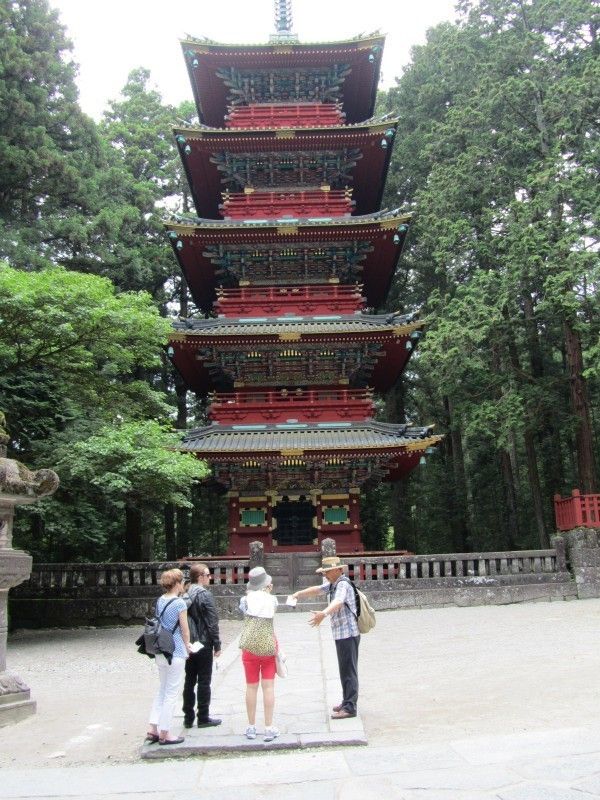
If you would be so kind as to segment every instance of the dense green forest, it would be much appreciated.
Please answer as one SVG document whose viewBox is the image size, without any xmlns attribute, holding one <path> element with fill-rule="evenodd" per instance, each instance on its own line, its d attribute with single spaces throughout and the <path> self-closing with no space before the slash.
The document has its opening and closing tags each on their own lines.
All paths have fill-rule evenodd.
<svg viewBox="0 0 600 800">
<path fill-rule="evenodd" d="M 599 491 L 597 476 L 600 397 L 599 232 L 600 13 L 594 0 L 461 0 L 458 21 L 433 27 L 392 89 L 379 93 L 377 113 L 400 117 L 384 205 L 414 212 L 414 220 L 387 309 L 420 310 L 428 330 L 400 383 L 378 407 L 382 419 L 430 424 L 447 436 L 436 454 L 405 483 L 368 488 L 363 502 L 364 542 L 370 550 L 391 546 L 425 553 L 546 546 L 553 529 L 552 496 L 578 487 L 587 492 Z M 163 354 L 171 317 L 196 313 L 161 227 L 168 212 L 189 209 L 189 199 L 171 133 L 173 123 L 195 120 L 192 103 L 171 108 L 157 95 L 147 69 L 136 69 L 98 123 L 85 116 L 79 108 L 70 46 L 58 17 L 45 0 L 0 0 L 0 403 L 11 437 L 9 453 L 32 468 L 55 467 L 62 484 L 53 500 L 19 511 L 15 542 L 43 561 L 172 558 L 183 553 L 221 553 L 226 540 L 224 505 L 201 462 L 170 449 L 182 429 L 204 422 L 204 401 L 186 392 Z"/>
</svg>

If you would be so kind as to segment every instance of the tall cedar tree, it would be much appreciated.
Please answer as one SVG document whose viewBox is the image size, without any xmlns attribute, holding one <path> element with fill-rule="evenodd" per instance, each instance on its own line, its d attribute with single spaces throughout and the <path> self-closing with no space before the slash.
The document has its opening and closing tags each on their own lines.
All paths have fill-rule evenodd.
<svg viewBox="0 0 600 800">
<path fill-rule="evenodd" d="M 58 13 L 50 9 L 46 0 L 0 0 L 0 257 L 5 256 L 12 264 L 31 268 L 66 258 L 78 248 L 83 219 L 91 210 L 90 203 L 95 172 L 101 159 L 100 144 L 94 124 L 79 108 L 75 83 L 76 67 L 70 57 L 71 44 L 58 20 Z"/>
<path fill-rule="evenodd" d="M 176 110 L 162 104 L 145 70 L 133 71 L 120 99 L 113 103 L 99 127 L 79 110 L 75 82 L 76 66 L 70 57 L 71 46 L 57 17 L 44 0 L 0 1 L 0 252 L 12 265 L 28 271 L 62 263 L 71 273 L 40 272 L 41 289 L 17 285 L 27 277 L 5 271 L 0 362 L 0 405 L 6 410 L 18 455 L 32 464 L 62 464 L 63 485 L 54 501 L 30 512 L 33 550 L 41 558 L 123 558 L 117 517 L 107 497 L 64 467 L 67 453 L 117 419 L 166 418 L 169 410 L 159 389 L 170 388 L 172 379 L 159 356 L 168 322 L 157 336 L 159 319 L 149 322 L 147 300 L 123 294 L 113 301 L 107 296 L 108 284 L 86 282 L 75 270 L 107 276 L 120 290 L 148 290 L 165 316 L 172 297 L 179 298 L 181 281 L 159 221 L 167 203 L 181 207 L 181 170 L 170 128 L 175 121 L 192 121 L 194 108 L 189 103 Z M 119 319 L 118 304 L 129 309 L 130 319 Z M 28 522 L 26 513 L 17 534 L 24 534 Z M 139 358 L 141 346 L 153 353 Z M 131 325 L 138 325 L 134 339 L 130 337 Z"/>
<path fill-rule="evenodd" d="M 588 0 L 481 1 L 460 3 L 460 24 L 444 24 L 429 32 L 427 44 L 414 50 L 412 62 L 399 82 L 380 102 L 381 107 L 402 114 L 389 183 L 405 206 L 416 208 L 416 225 L 396 283 L 397 295 L 410 307 L 420 306 L 431 313 L 428 335 L 411 367 L 418 381 L 407 402 L 408 412 L 438 421 L 448 434 L 440 458 L 443 470 L 421 471 L 412 480 L 410 502 L 419 539 L 431 552 L 444 540 L 446 522 L 466 535 L 470 548 L 548 544 L 552 494 L 578 486 L 585 492 L 597 489 L 595 464 L 597 449 L 592 410 L 598 403 L 597 371 L 589 358 L 598 348 L 598 221 L 597 100 L 600 95 L 596 5 Z M 442 524 L 431 516 L 432 498 L 442 498 Z"/>
</svg>

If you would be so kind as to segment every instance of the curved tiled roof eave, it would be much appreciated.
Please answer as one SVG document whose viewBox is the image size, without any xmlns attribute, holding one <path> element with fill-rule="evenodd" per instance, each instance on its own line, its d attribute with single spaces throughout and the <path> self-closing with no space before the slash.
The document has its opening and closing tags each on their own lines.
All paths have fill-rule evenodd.
<svg viewBox="0 0 600 800">
<path fill-rule="evenodd" d="M 316 131 L 321 135 L 326 132 L 330 132 L 334 134 L 342 134 L 363 129 L 369 134 L 379 134 L 390 128 L 396 128 L 400 120 L 396 117 L 388 119 L 373 117 L 365 121 L 335 125 L 307 126 L 298 126 L 278 128 L 222 128 L 205 125 L 186 125 L 172 127 L 174 136 L 181 135 L 192 140 L 216 136 L 224 136 L 237 139 L 249 134 L 255 137 L 261 134 L 270 134 L 269 138 L 275 138 L 284 137 L 285 133 L 292 132 L 302 135 Z"/>
<path fill-rule="evenodd" d="M 180 215 L 163 220 L 164 226 L 168 229 L 178 232 L 182 235 L 193 235 L 197 229 L 238 229 L 241 233 L 259 229 L 280 228 L 288 226 L 298 228 L 341 227 L 348 227 L 377 224 L 383 223 L 385 227 L 395 224 L 407 224 L 411 222 L 413 216 L 412 212 L 403 212 L 399 209 L 388 210 L 386 209 L 369 214 L 339 217 L 305 218 L 283 218 L 252 221 L 235 219 L 229 220 L 219 220 L 202 218 L 194 215 Z"/>
<path fill-rule="evenodd" d="M 423 450 L 438 443 L 442 437 L 431 435 L 432 427 L 417 427 L 401 424 L 366 422 L 341 425 L 323 423 L 319 424 L 297 424 L 292 426 L 268 424 L 260 425 L 223 425 L 215 424 L 189 432 L 178 449 L 190 452 L 219 452 L 243 455 L 254 452 L 274 453 L 282 455 L 296 451 L 301 455 L 307 452 L 365 450 L 387 450 L 392 449 Z"/>
<path fill-rule="evenodd" d="M 378 315 L 361 313 L 356 315 L 332 315 L 328 318 L 321 319 L 307 316 L 271 318 L 267 317 L 237 318 L 190 319 L 173 323 L 175 333 L 199 337 L 259 335 L 280 335 L 291 334 L 300 336 L 323 333 L 338 333 L 342 334 L 379 332 L 400 335 L 407 335 L 424 327 L 424 321 L 416 319 L 417 313 L 401 315 Z"/>
<path fill-rule="evenodd" d="M 180 39 L 181 46 L 191 46 L 205 48 L 209 51 L 221 49 L 239 49 L 243 51 L 248 51 L 256 49 L 277 50 L 282 48 L 307 49 L 334 47 L 341 47 L 345 45 L 363 45 L 385 42 L 386 37 L 385 33 L 374 32 L 366 35 L 361 34 L 347 39 L 322 42 L 289 41 L 246 43 L 228 43 L 218 42 L 206 37 L 196 37 L 188 36 Z"/>
</svg>

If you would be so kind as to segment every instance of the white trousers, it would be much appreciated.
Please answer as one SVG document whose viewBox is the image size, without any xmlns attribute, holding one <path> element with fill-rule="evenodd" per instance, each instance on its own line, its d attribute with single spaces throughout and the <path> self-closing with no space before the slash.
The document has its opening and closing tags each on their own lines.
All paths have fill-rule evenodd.
<svg viewBox="0 0 600 800">
<path fill-rule="evenodd" d="M 156 725 L 160 731 L 170 731 L 176 703 L 181 694 L 184 675 L 185 659 L 180 657 L 173 657 L 170 666 L 163 654 L 158 654 L 155 659 L 159 677 L 159 688 L 154 700 L 149 720 L 151 725 Z"/>
</svg>

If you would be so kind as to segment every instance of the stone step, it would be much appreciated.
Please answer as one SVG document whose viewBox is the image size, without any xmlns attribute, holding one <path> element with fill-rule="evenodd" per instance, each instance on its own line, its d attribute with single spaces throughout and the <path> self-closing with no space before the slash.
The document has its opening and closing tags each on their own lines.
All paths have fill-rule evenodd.
<svg viewBox="0 0 600 800">
<path fill-rule="evenodd" d="M 0 706 L 28 701 L 30 700 L 30 689 L 22 689 L 12 690 L 10 687 L 4 694 L 0 694 Z M 11 674 L 10 678 L 14 679 Z"/>
<path fill-rule="evenodd" d="M 0 707 L 0 727 L 15 723 L 35 714 L 36 712 L 36 701 L 29 698 L 29 692 L 11 694 L 3 696 L 3 701 Z"/>
</svg>

